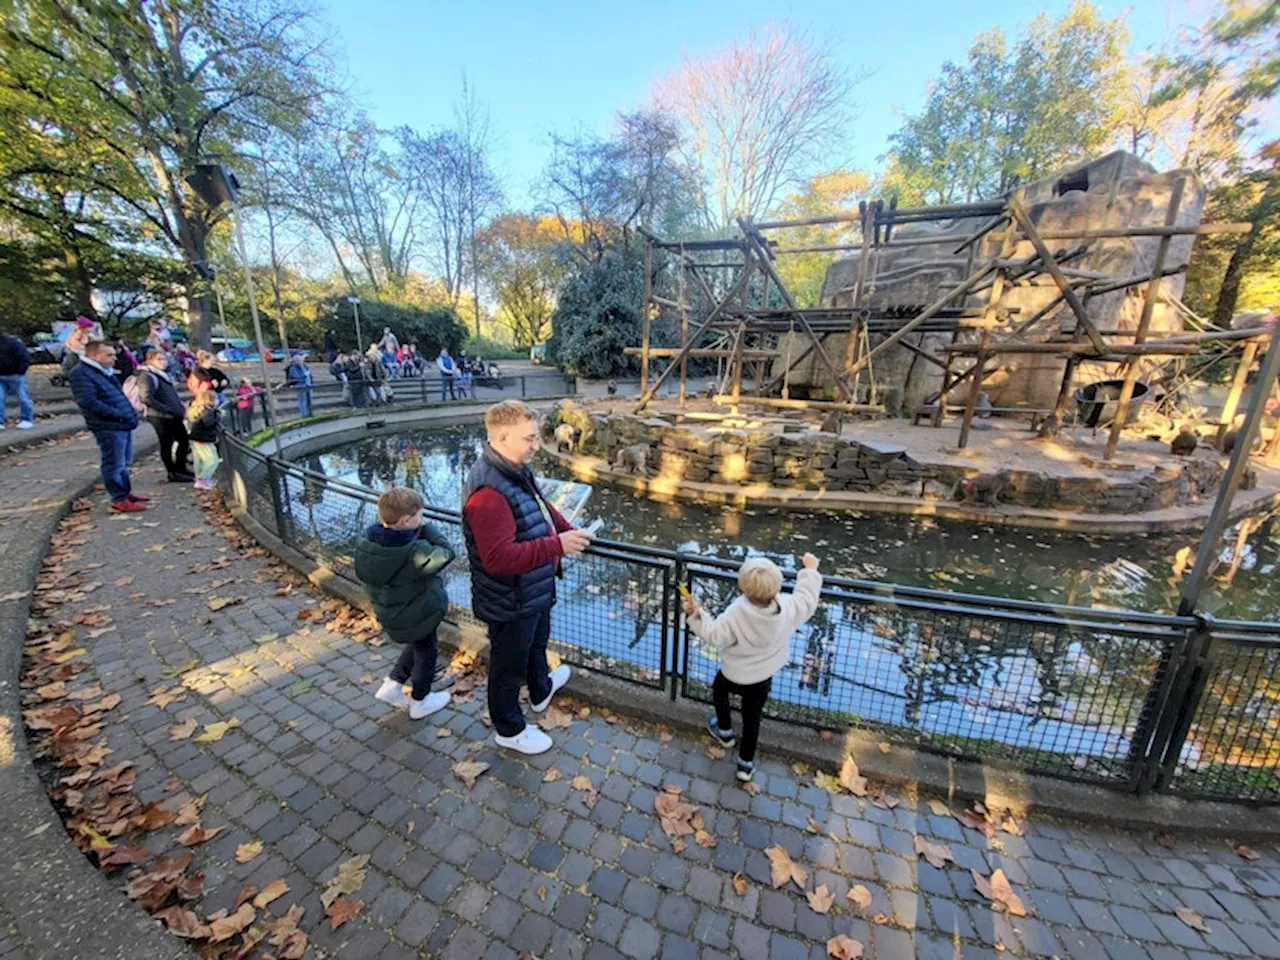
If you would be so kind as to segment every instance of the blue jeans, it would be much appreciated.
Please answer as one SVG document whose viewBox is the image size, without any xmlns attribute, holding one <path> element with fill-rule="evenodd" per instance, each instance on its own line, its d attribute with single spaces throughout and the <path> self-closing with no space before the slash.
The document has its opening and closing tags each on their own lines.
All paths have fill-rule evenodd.
<svg viewBox="0 0 1280 960">
<path fill-rule="evenodd" d="M 441 400 L 450 399 L 455 399 L 455 383 L 453 375 L 442 374 L 441 385 Z"/>
<path fill-rule="evenodd" d="M 120 502 L 128 499 L 131 492 L 131 486 L 128 468 L 132 461 L 132 430 L 107 430 L 103 429 L 91 431 L 99 447 L 101 458 L 101 466 L 104 484 L 112 502 Z"/>
<path fill-rule="evenodd" d="M 306 418 L 312 416 L 312 388 L 308 387 L 297 388 L 298 414 L 300 418 Z"/>
<path fill-rule="evenodd" d="M 519 700 L 519 692 L 522 685 L 528 686 L 530 703 L 538 703 L 549 697 L 551 686 L 547 647 L 550 631 L 550 609 L 523 620 L 487 624 L 490 643 L 490 660 L 488 694 L 488 704 L 494 729 L 500 736 L 517 736 L 526 726 Z"/>
<path fill-rule="evenodd" d="M 0 424 L 4 418 L 4 410 L 7 400 L 7 392 L 16 392 L 20 413 L 20 421 L 32 421 L 34 417 L 34 407 L 28 390 L 25 374 L 0 376 Z"/>
</svg>

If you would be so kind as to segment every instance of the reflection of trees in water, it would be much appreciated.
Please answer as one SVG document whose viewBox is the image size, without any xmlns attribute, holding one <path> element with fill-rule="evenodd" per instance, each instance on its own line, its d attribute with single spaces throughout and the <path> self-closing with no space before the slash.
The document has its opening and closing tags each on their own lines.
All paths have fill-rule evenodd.
<svg viewBox="0 0 1280 960">
<path fill-rule="evenodd" d="M 623 659 L 634 659 L 634 654 L 622 655 L 622 651 L 608 642 L 609 634 L 617 632 L 609 625 L 621 621 L 631 626 L 625 649 L 632 651 L 639 645 L 651 628 L 660 628 L 662 623 L 663 571 L 596 555 L 584 555 L 566 561 L 563 597 L 568 605 L 583 609 L 587 620 L 584 626 L 591 647 L 618 655 Z"/>
</svg>

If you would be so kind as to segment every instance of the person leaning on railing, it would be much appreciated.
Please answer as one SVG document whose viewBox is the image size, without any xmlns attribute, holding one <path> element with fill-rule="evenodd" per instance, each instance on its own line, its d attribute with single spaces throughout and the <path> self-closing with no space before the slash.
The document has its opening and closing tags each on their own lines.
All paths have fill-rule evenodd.
<svg viewBox="0 0 1280 960">
<path fill-rule="evenodd" d="M 592 539 L 592 533 L 574 528 L 544 497 L 529 466 L 540 445 L 536 416 L 525 403 L 511 399 L 488 408 L 485 420 L 488 439 L 480 459 L 472 466 L 464 493 L 463 527 L 471 570 L 473 612 L 487 624 L 491 648 L 488 703 L 497 745 L 526 754 L 541 754 L 552 747 L 552 739 L 535 725 L 527 724 L 519 703 L 520 687 L 527 684 L 533 711 L 541 714 L 571 675 L 567 664 L 550 671 L 547 656 L 551 609 L 556 600 L 556 582 L 563 557 L 583 552 Z"/>
</svg>

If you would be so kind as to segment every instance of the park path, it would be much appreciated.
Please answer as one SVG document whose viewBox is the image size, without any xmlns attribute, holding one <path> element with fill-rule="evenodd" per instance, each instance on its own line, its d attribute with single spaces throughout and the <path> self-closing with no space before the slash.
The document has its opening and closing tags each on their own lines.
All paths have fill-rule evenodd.
<svg viewBox="0 0 1280 960">
<path fill-rule="evenodd" d="M 817 960 L 830 955 L 828 941 L 846 935 L 876 958 L 1036 956 L 1138 960 L 1240 956 L 1280 958 L 1280 854 L 1261 845 L 1251 862 L 1222 840 L 1158 839 L 1035 820 L 973 830 L 940 801 L 901 799 L 895 808 L 815 785 L 815 772 L 770 761 L 765 742 L 754 794 L 743 790 L 705 738 L 684 736 L 579 703 L 561 714 L 555 749 L 539 758 L 515 758 L 492 750 L 484 715 L 483 674 L 464 662 L 454 706 L 420 724 L 371 698 L 395 650 L 377 644 L 363 617 L 321 597 L 245 539 L 212 496 L 161 483 L 154 456 L 137 469 L 140 488 L 157 496 L 150 510 L 132 517 L 112 516 L 100 495 L 69 516 L 53 548 L 59 575 L 81 578 L 68 593 L 40 596 L 41 670 L 63 652 L 86 669 L 65 681 L 71 693 L 100 685 L 108 700 L 96 740 L 113 751 L 104 765 L 132 764 L 105 784 L 155 810 L 186 811 L 186 821 L 115 841 L 147 858 L 112 875 L 117 888 L 155 873 L 155 857 L 195 854 L 185 875 L 203 874 L 201 892 L 169 920 L 201 924 L 223 909 L 246 931 L 228 936 L 225 955 L 516 960 L 520 958 Z M 0 458 L 0 524 L 28 498 L 94 459 L 84 438 Z M 320 899 L 341 867 L 367 855 L 362 881 L 339 900 L 355 917 L 334 930 Z M 1028 915 L 999 911 L 977 886 L 1001 869 Z M 667 821 L 700 819 L 702 831 L 672 844 L 654 802 L 674 787 L 680 792 Z M 784 853 L 805 875 L 774 889 L 772 859 L 783 863 Z M 467 759 L 488 765 L 469 788 L 454 769 Z M 217 834 L 189 847 L 191 821 Z M 0 958 L 21 955 L 0 930 Z M 121 917 L 143 914 L 120 893 Z M 241 953 L 240 946 L 260 933 L 267 939 Z M 73 628 L 74 642 L 47 640 Z"/>
</svg>

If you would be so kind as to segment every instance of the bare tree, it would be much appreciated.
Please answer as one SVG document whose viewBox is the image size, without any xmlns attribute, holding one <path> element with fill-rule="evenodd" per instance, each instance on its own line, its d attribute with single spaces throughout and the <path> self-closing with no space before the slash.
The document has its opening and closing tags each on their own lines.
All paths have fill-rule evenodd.
<svg viewBox="0 0 1280 960">
<path fill-rule="evenodd" d="M 657 83 L 653 97 L 656 106 L 679 120 L 683 135 L 681 146 L 689 166 L 698 172 L 704 190 L 701 215 L 712 229 L 730 224 L 736 216 L 758 216 L 773 207 L 785 191 L 799 187 L 831 146 L 840 141 L 847 121 L 851 81 L 827 50 L 807 35 L 784 25 L 770 25 L 762 34 L 750 33 L 744 41 L 703 59 L 686 58 L 681 67 Z"/>
<path fill-rule="evenodd" d="M 442 278 L 455 310 L 465 287 L 471 218 L 469 208 L 470 188 L 467 175 L 467 147 L 455 130 L 441 130 L 424 136 L 406 126 L 396 131 L 404 173 L 421 199 L 420 221 L 429 252 L 427 258 L 432 267 Z"/>
<path fill-rule="evenodd" d="M 461 176 L 466 198 L 467 233 L 476 337 L 481 335 L 480 278 L 480 257 L 478 252 L 477 235 L 481 225 L 500 209 L 503 201 L 503 191 L 489 164 L 490 137 L 488 109 L 475 96 L 464 74 L 461 97 L 455 108 L 455 122 L 462 152 L 461 163 Z"/>
</svg>

